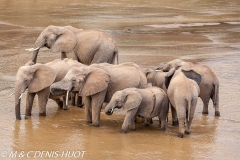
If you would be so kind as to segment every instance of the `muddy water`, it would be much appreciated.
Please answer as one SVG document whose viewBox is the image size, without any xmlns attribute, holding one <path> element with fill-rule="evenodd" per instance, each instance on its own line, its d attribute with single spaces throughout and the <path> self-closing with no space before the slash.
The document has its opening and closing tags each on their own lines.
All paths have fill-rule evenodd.
<svg viewBox="0 0 240 160">
<path fill-rule="evenodd" d="M 239 151 L 240 143 L 240 107 L 239 103 L 240 87 L 239 83 L 240 77 L 240 49 L 239 45 L 240 39 L 240 13 L 238 0 L 193 0 L 166 0 L 136 1 L 118 0 L 113 2 L 92 0 L 70 1 L 64 0 L 60 2 L 56 0 L 47 3 L 41 0 L 35 1 L 21 0 L 23 1 L 1 0 L 0 5 L 0 103 L 0 159 L 38 159 L 42 158 L 49 159 L 183 159 L 237 159 L 240 155 Z M 35 100 L 32 117 L 26 120 L 16 121 L 14 113 L 14 96 L 10 96 L 14 89 L 14 82 L 17 69 L 31 59 L 31 54 L 23 49 L 33 47 L 35 41 L 41 30 L 50 25 L 70 25 L 85 29 L 100 28 L 108 31 L 118 41 L 120 62 L 132 61 L 142 66 L 153 66 L 165 61 L 179 58 L 199 64 L 205 64 L 211 67 L 218 77 L 220 82 L 220 107 L 221 117 L 216 118 L 211 103 L 209 109 L 209 115 L 201 115 L 202 103 L 199 99 L 192 127 L 192 134 L 180 139 L 176 137 L 178 128 L 171 126 L 169 122 L 166 132 L 159 131 L 157 122 L 147 128 L 142 127 L 140 122 L 137 123 L 136 131 L 130 131 L 126 134 L 119 133 L 124 116 L 119 114 L 108 116 L 101 113 L 101 126 L 97 128 L 91 126 L 85 122 L 84 109 L 71 106 L 67 111 L 59 110 L 54 102 L 49 100 L 47 107 L 47 117 L 38 117 L 37 99 Z M 60 54 L 52 54 L 46 49 L 41 49 L 38 58 L 38 62 L 45 63 L 60 57 Z M 20 104 L 25 105 L 25 94 Z M 22 118 L 24 115 L 24 107 L 21 108 Z M 49 156 L 44 151 L 51 152 Z"/>
</svg>

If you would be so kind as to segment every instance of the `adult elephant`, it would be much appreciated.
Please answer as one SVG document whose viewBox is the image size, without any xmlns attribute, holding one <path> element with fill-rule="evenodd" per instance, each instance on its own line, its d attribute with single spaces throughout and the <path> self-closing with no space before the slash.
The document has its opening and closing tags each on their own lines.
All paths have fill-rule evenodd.
<svg viewBox="0 0 240 160">
<path fill-rule="evenodd" d="M 112 96 L 115 92 L 123 89 L 132 87 L 139 88 L 147 88 L 147 82 L 146 77 L 139 66 L 133 63 L 125 63 L 117 65 L 113 65 L 105 63 L 100 64 L 95 64 L 88 66 L 79 67 L 75 67 L 71 68 L 64 78 L 59 82 L 51 84 L 51 92 L 55 95 L 60 95 L 68 91 L 79 91 L 79 95 L 85 97 L 85 111 L 87 122 L 92 123 L 93 126 L 99 126 L 100 116 L 101 107 L 104 102 L 110 102 Z"/>
<path fill-rule="evenodd" d="M 95 63 L 100 63 L 104 62 L 114 64 L 115 58 L 118 64 L 118 49 L 116 45 L 115 40 L 109 34 L 104 31 L 96 29 L 88 30 L 84 30 L 75 28 L 71 26 L 56 26 L 50 25 L 42 31 L 40 35 L 37 39 L 35 43 L 35 47 L 27 50 L 34 51 L 32 60 L 35 64 L 37 60 L 38 51 L 39 53 L 40 48 L 45 47 L 49 48 L 53 53 L 61 52 L 61 59 L 67 58 L 71 58 L 80 62 L 84 64 L 89 65 Z"/>
<path fill-rule="evenodd" d="M 49 98 L 53 99 L 58 105 L 61 108 L 65 107 L 66 103 L 63 103 L 60 99 L 61 97 L 50 94 L 50 86 L 52 83 L 60 81 L 66 74 L 71 67 L 83 66 L 82 65 L 82 64 L 74 60 L 70 59 L 66 59 L 62 60 L 58 59 L 51 62 L 44 64 L 33 64 L 32 62 L 20 67 L 16 75 L 15 90 L 15 109 L 16 119 L 21 120 L 20 111 L 20 106 L 22 94 L 28 89 L 26 100 L 26 109 L 25 116 L 31 116 L 31 112 L 34 98 L 36 94 L 38 95 L 39 111 L 39 115 L 41 116 L 45 116 L 46 114 L 46 106 L 48 99 Z"/>
<path fill-rule="evenodd" d="M 212 99 L 215 110 L 215 116 L 220 116 L 219 105 L 219 83 L 218 79 L 216 75 L 208 66 L 204 65 L 194 65 L 193 63 L 184 61 L 179 59 L 175 59 L 167 63 L 160 68 L 157 69 L 161 69 L 166 72 L 171 70 L 172 68 L 179 69 L 177 68 L 188 69 L 192 69 L 194 70 L 201 75 L 202 79 L 200 85 L 199 83 L 200 90 L 200 94 L 199 96 L 203 102 L 203 109 L 202 113 L 204 114 L 208 114 L 208 108 L 209 100 Z"/>
</svg>

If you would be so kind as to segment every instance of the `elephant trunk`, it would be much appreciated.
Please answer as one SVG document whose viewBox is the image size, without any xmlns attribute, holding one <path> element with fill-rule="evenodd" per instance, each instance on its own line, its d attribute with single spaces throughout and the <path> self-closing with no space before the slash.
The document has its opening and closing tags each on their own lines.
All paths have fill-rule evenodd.
<svg viewBox="0 0 240 160">
<path fill-rule="evenodd" d="M 37 60 L 37 56 L 40 49 L 35 50 L 33 51 L 32 62 L 35 64 Z"/>
<path fill-rule="evenodd" d="M 105 107 L 105 114 L 110 115 L 112 115 L 114 110 L 115 106 L 112 102 L 108 102 L 110 103 Z"/>
<path fill-rule="evenodd" d="M 21 116 L 19 115 L 21 115 L 20 110 L 21 98 L 22 94 L 19 88 L 17 86 L 15 89 L 15 112 L 16 118 L 17 120 L 21 120 Z"/>
<path fill-rule="evenodd" d="M 38 51 L 39 53 L 40 48 L 44 47 L 46 43 L 45 39 L 41 36 L 43 35 L 40 35 L 36 41 L 35 44 L 35 48 L 34 46 L 35 50 L 34 48 L 33 51 L 32 62 L 36 63 L 37 59 Z"/>
<path fill-rule="evenodd" d="M 71 81 L 67 81 L 64 79 L 60 81 L 52 84 L 50 88 L 50 92 L 54 95 L 58 95 L 59 96 L 63 95 L 67 93 L 67 91 L 71 91 L 73 87 L 72 88 L 72 84 Z"/>
</svg>

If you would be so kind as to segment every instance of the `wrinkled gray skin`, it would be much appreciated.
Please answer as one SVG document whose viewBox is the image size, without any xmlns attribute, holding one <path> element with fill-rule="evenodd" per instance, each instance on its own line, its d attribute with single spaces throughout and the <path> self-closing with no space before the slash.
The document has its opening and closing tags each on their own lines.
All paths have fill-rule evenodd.
<svg viewBox="0 0 240 160">
<path fill-rule="evenodd" d="M 84 97 L 84 101 L 85 111 L 87 122 L 92 123 L 93 126 L 99 126 L 100 118 L 100 113 L 103 102 L 109 102 L 112 96 L 115 92 L 123 89 L 132 87 L 141 88 L 147 88 L 147 82 L 146 77 L 139 67 L 139 66 L 133 63 L 125 63 L 117 65 L 113 65 L 106 63 L 101 64 L 94 64 L 89 66 L 85 66 L 76 68 L 76 67 L 72 68 L 60 82 L 55 83 L 51 85 L 51 91 L 54 95 L 58 95 L 63 93 L 67 91 L 79 91 L 79 95 Z"/>
<path fill-rule="evenodd" d="M 171 104 L 172 113 L 173 117 L 172 117 L 174 121 L 176 121 L 178 117 L 179 125 L 179 130 L 178 137 L 183 138 L 184 134 L 184 133 L 189 134 L 190 134 L 191 130 L 190 130 L 195 111 L 198 98 L 198 97 L 200 93 L 200 89 L 198 85 L 201 81 L 201 75 L 197 73 L 193 70 L 188 70 L 188 71 L 180 69 L 179 69 L 175 71 L 175 68 L 172 68 L 169 72 L 168 76 L 166 77 L 165 84 L 167 88 L 167 93 L 169 100 Z M 185 124 L 186 126 L 186 131 L 185 128 Z"/>
<path fill-rule="evenodd" d="M 204 114 L 208 114 L 208 108 L 209 100 L 212 99 L 214 108 L 215 108 L 215 116 L 220 116 L 219 105 L 219 82 L 216 75 L 208 66 L 202 65 L 195 65 L 190 62 L 185 62 L 179 59 L 175 59 L 175 60 L 169 62 L 164 65 L 163 64 L 162 70 L 166 72 L 167 72 L 173 68 L 178 69 L 178 68 L 187 69 L 192 69 L 194 70 L 201 75 L 202 79 L 200 85 L 199 84 L 200 89 L 200 93 L 199 97 L 202 99 L 203 103 L 203 109 L 202 113 Z"/>
<path fill-rule="evenodd" d="M 104 62 L 114 64 L 115 58 L 118 64 L 118 49 L 116 45 L 115 41 L 109 34 L 104 31 L 95 29 L 96 30 L 84 30 L 75 28 L 71 26 L 62 26 L 64 27 L 50 25 L 43 30 L 37 39 L 35 43 L 35 50 L 33 54 L 32 60 L 35 64 L 37 60 L 38 51 L 39 53 L 40 48 L 45 47 L 49 48 L 52 52 L 57 53 L 61 52 L 61 59 L 67 58 L 71 58 L 80 62 L 84 64 L 89 65 L 95 63 L 100 63 Z"/>
<path fill-rule="evenodd" d="M 152 84 L 152 86 L 156 86 L 162 89 L 167 93 L 167 90 L 165 84 L 165 77 L 167 76 L 168 72 L 164 72 L 161 70 L 157 70 L 150 68 L 146 68 L 148 69 L 144 69 L 146 70 L 144 71 L 147 78 L 147 82 Z"/>
<path fill-rule="evenodd" d="M 15 92 L 15 107 L 16 119 L 21 120 L 20 112 L 21 94 L 22 94 L 28 89 L 26 100 L 26 109 L 25 116 L 31 116 L 31 112 L 34 98 L 36 94 L 38 95 L 39 111 L 39 115 L 41 116 L 45 116 L 46 114 L 46 106 L 48 99 L 49 98 L 53 99 L 58 105 L 61 108 L 66 107 L 65 104 L 65 97 L 63 97 L 64 101 L 63 103 L 60 99 L 63 96 L 53 96 L 50 92 L 50 85 L 55 82 L 60 81 L 66 74 L 69 69 L 74 66 L 83 66 L 80 63 L 71 59 L 66 59 L 62 60 L 58 59 L 57 60 L 44 64 L 38 64 L 28 63 L 24 66 L 21 66 L 18 70 L 17 75 L 16 73 Z"/>
<path fill-rule="evenodd" d="M 157 116 L 158 116 L 161 127 L 162 130 L 166 130 L 166 123 L 168 112 L 169 107 L 168 102 L 169 104 L 168 99 L 166 93 L 161 89 L 157 87 L 150 87 L 145 89 L 129 88 L 119 91 L 115 92 L 111 100 L 105 108 L 105 113 L 110 116 L 113 112 L 115 108 L 122 108 L 126 111 L 126 115 L 122 126 L 122 133 L 126 133 L 128 128 L 129 125 L 131 130 L 135 130 L 135 125 L 134 121 L 136 115 L 147 118 L 153 118 Z"/>
</svg>

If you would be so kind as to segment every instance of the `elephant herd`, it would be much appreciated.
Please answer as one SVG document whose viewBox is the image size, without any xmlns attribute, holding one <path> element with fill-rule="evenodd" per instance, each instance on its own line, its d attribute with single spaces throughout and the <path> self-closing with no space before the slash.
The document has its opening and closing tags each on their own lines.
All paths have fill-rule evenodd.
<svg viewBox="0 0 240 160">
<path fill-rule="evenodd" d="M 116 108 L 123 108 L 126 114 L 122 127 L 122 132 L 126 133 L 129 128 L 135 131 L 135 117 L 140 116 L 145 118 L 145 123 L 149 124 L 154 117 L 158 117 L 162 130 L 166 130 L 169 108 L 170 105 L 172 116 L 172 125 L 179 125 L 179 130 L 178 137 L 182 138 L 184 134 L 189 134 L 191 125 L 194 115 L 198 97 L 203 101 L 203 114 L 208 114 L 208 108 L 209 100 L 212 99 L 215 110 L 215 116 L 220 116 L 219 107 L 219 82 L 214 72 L 208 67 L 204 65 L 198 65 L 178 59 L 168 62 L 154 68 L 142 68 L 134 63 L 130 62 L 118 64 L 118 49 L 115 41 L 110 35 L 101 30 L 83 30 L 68 26 L 61 27 L 57 26 L 49 26 L 45 28 L 37 39 L 34 48 L 29 49 L 33 54 L 32 60 L 19 68 L 16 75 L 15 90 L 15 107 L 16 119 L 21 120 L 20 106 L 22 95 L 27 89 L 25 118 L 30 116 L 35 95 L 38 94 L 39 116 L 46 116 L 46 106 L 49 98 L 53 99 L 57 104 L 59 108 L 68 109 L 69 93 L 78 95 L 78 98 L 83 100 L 84 104 L 86 120 L 94 126 L 100 126 L 100 113 L 103 107 L 105 101 L 107 104 L 104 110 L 107 115 L 112 115 Z M 43 47 L 47 47 L 53 52 L 61 52 L 61 58 L 45 64 L 36 63 L 38 51 Z"/>
</svg>

